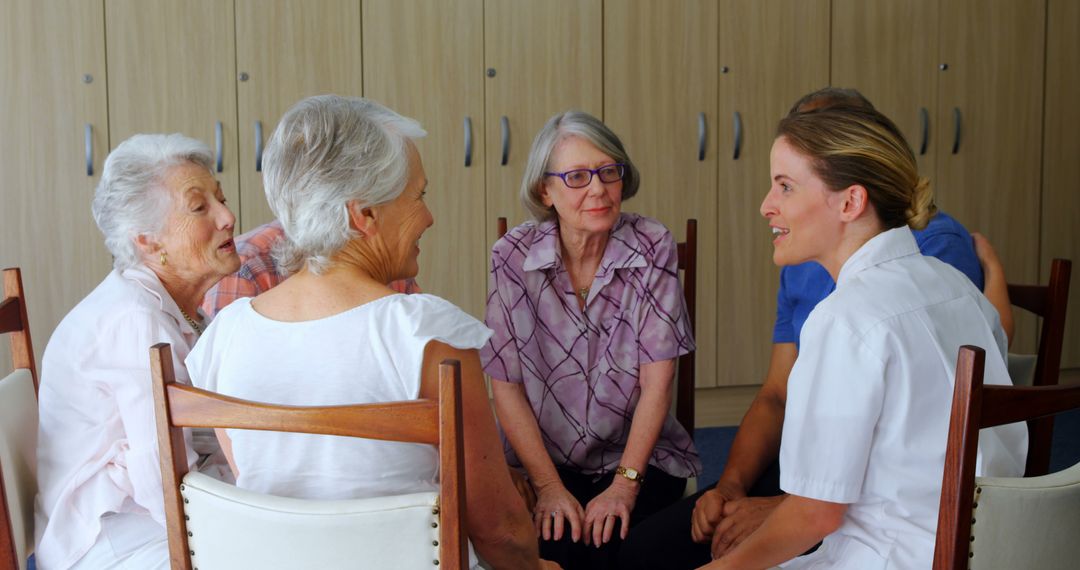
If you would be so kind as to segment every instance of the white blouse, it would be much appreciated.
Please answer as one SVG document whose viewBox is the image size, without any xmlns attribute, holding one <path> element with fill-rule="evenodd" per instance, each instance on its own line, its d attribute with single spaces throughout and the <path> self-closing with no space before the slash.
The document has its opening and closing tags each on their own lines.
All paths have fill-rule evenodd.
<svg viewBox="0 0 1080 570">
<path fill-rule="evenodd" d="M 195 386 L 243 399 L 280 404 L 304 406 L 357 404 L 418 399 L 424 350 L 428 342 L 435 339 L 460 349 L 480 349 L 492 332 L 488 328 L 447 301 L 427 294 L 393 294 L 326 318 L 299 322 L 282 322 L 266 318 L 251 308 L 251 298 L 238 299 L 219 313 L 185 362 Z M 437 491 L 437 451 L 433 446 L 332 436 L 229 429 L 232 451 L 238 471 L 236 486 L 258 492 L 289 497 L 313 499 L 345 499 Z"/>
<path fill-rule="evenodd" d="M 63 319 L 54 332 L 44 352 L 39 397 L 39 424 L 37 458 L 38 497 L 35 505 L 36 559 L 38 569 L 67 568 L 79 560 L 97 540 L 101 529 L 100 517 L 107 512 L 147 514 L 149 524 L 159 524 L 164 535 L 164 510 L 151 383 L 149 348 L 158 341 L 171 343 L 177 381 L 188 381 L 182 364 L 197 336 L 153 272 L 141 265 L 122 271 L 113 271 Z M 193 463 L 196 457 L 189 444 L 189 462 Z"/>
<path fill-rule="evenodd" d="M 919 569 L 931 567 L 957 357 L 960 345 L 971 344 L 986 349 L 985 384 L 1009 384 L 1004 337 L 996 310 L 962 273 L 935 258 L 922 256 L 910 230 L 905 227 L 880 233 L 856 252 L 842 267 L 835 291 L 814 309 L 801 332 L 801 350 L 789 378 L 780 456 L 782 489 L 790 494 L 849 505 L 843 523 L 816 552 L 790 561 L 784 568 L 889 569 Z M 1023 472 L 1027 445 L 1026 429 L 1021 423 L 982 431 L 980 435 L 978 473 L 1013 477 Z"/>
</svg>

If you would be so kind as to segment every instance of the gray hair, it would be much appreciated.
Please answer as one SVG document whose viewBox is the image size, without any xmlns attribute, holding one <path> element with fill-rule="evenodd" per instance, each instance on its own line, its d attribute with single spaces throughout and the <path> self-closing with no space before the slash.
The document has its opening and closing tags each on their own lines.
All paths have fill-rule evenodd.
<svg viewBox="0 0 1080 570">
<path fill-rule="evenodd" d="M 96 188 L 92 204 L 92 213 L 98 227 L 104 236 L 106 246 L 114 258 L 114 268 L 123 270 L 140 263 L 140 258 L 134 239 L 141 235 L 157 235 L 161 232 L 170 208 L 170 196 L 164 185 L 164 179 L 170 168 L 187 163 L 194 163 L 212 172 L 213 154 L 203 142 L 175 133 L 171 134 L 137 134 L 124 141 L 110 153 L 105 161 L 101 178 Z"/>
<path fill-rule="evenodd" d="M 322 94 L 302 100 L 285 113 L 267 145 L 263 159 L 263 183 L 269 205 L 283 226 L 285 238 L 276 245 L 274 254 L 282 269 L 292 273 L 305 266 L 317 275 L 329 265 L 330 257 L 356 236 L 349 223 L 348 203 L 355 201 L 366 208 L 395 200 L 408 183 L 409 169 L 408 142 L 427 135 L 418 123 L 368 99 Z"/>
<path fill-rule="evenodd" d="M 520 190 L 521 201 L 537 221 L 545 221 L 551 219 L 556 215 L 553 208 L 544 205 L 541 192 L 553 150 L 560 141 L 572 136 L 579 137 L 595 146 L 599 150 L 612 158 L 615 162 L 625 164 L 626 170 L 623 180 L 622 200 L 628 200 L 637 193 L 640 183 L 640 175 L 617 135 L 600 120 L 589 114 L 581 111 L 571 110 L 551 117 L 535 138 L 529 153 Z"/>
</svg>

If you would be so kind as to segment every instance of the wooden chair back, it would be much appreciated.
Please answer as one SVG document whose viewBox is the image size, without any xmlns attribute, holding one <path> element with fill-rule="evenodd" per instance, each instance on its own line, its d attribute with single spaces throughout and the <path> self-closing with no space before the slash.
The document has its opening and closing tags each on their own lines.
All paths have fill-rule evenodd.
<svg viewBox="0 0 1080 570">
<path fill-rule="evenodd" d="M 167 343 L 159 343 L 150 349 L 154 398 L 171 565 L 174 570 L 192 568 L 184 509 L 180 486 L 188 470 L 186 448 L 181 428 L 228 428 L 345 436 L 436 445 L 439 449 L 440 475 L 438 541 L 440 568 L 468 569 L 467 534 L 464 527 L 464 498 L 465 494 L 460 365 L 457 360 L 444 360 L 439 367 L 439 399 L 355 405 L 304 407 L 275 405 L 232 398 L 175 382 L 171 349 Z"/>
<path fill-rule="evenodd" d="M 976 480 L 975 469 L 980 429 L 1040 418 L 1080 407 L 1080 386 L 987 386 L 983 384 L 985 353 L 980 347 L 962 346 L 959 352 L 946 454 L 933 566 L 934 570 L 947 570 L 968 568 L 972 545 L 972 528 L 977 516 L 985 512 L 974 513 Z M 1021 545 L 1025 547 L 1039 548 L 1033 545 Z"/>
<path fill-rule="evenodd" d="M 1033 382 L 1033 386 L 1050 386 L 1058 384 L 1065 326 L 1065 321 L 1071 273 L 1071 260 L 1058 258 L 1052 261 L 1048 285 L 1008 285 L 1008 293 L 1012 304 L 1042 317 Z M 1053 425 L 1053 417 L 1047 417 L 1029 422 L 1029 447 L 1026 471 L 1027 477 L 1045 475 L 1049 470 Z"/>
<path fill-rule="evenodd" d="M 3 269 L 4 298 L 0 301 L 0 334 L 9 334 L 13 372 L 0 380 L 0 406 L 3 447 L 0 459 L 0 568 L 14 569 L 25 568 L 28 555 L 33 549 L 33 498 L 36 493 L 36 444 L 37 410 L 36 396 L 38 381 L 20 269 L 16 268 Z"/>
<path fill-rule="evenodd" d="M 678 243 L 678 268 L 683 272 L 682 281 L 692 332 L 696 336 L 696 274 L 697 252 L 697 219 L 688 219 L 686 229 L 686 241 Z M 679 358 L 676 375 L 675 416 L 680 423 L 693 437 L 695 417 L 695 353 L 691 352 Z M 500 216 L 497 220 L 497 238 L 503 237 L 507 231 L 507 219 Z"/>
</svg>

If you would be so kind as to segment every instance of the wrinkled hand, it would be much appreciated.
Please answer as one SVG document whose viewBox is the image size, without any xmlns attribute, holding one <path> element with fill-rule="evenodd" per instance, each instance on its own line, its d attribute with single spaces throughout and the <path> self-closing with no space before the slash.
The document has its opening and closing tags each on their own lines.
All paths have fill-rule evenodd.
<svg viewBox="0 0 1080 570">
<path fill-rule="evenodd" d="M 517 491 L 524 501 L 528 511 L 533 512 L 536 505 L 537 498 L 531 484 L 526 478 L 525 474 L 519 470 L 512 468 L 509 469 L 512 481 Z"/>
<path fill-rule="evenodd" d="M 538 536 L 545 540 L 561 540 L 565 530 L 565 526 L 569 524 L 572 541 L 576 542 L 581 539 L 582 527 L 584 520 L 584 511 L 579 503 L 562 484 L 558 479 L 545 485 L 536 487 L 537 497 L 533 520 Z"/>
<path fill-rule="evenodd" d="M 710 543 L 715 530 L 722 519 L 724 505 L 728 502 L 745 497 L 745 491 L 737 486 L 720 480 L 714 488 L 707 491 L 699 497 L 693 510 L 691 532 L 693 541 L 697 543 Z"/>
<path fill-rule="evenodd" d="M 585 509 L 585 545 L 593 544 L 597 547 L 610 541 L 617 521 L 621 521 L 620 537 L 625 539 L 629 530 L 630 514 L 636 503 L 636 498 L 640 488 L 640 483 L 633 482 L 621 477 L 617 476 L 610 486 L 590 501 Z"/>
<path fill-rule="evenodd" d="M 749 497 L 726 502 L 723 508 L 723 517 L 713 534 L 711 550 L 714 560 L 721 557 L 735 547 L 761 526 L 764 521 L 787 496 L 782 495 L 773 497 Z"/>
</svg>

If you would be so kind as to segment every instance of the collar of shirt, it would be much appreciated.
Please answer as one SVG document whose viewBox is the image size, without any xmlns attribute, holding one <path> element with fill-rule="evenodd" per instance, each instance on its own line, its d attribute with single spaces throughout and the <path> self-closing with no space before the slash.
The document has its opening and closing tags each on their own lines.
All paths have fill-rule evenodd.
<svg viewBox="0 0 1080 570">
<path fill-rule="evenodd" d="M 633 228 L 631 215 L 622 213 L 610 233 L 608 242 L 605 248 L 604 255 L 596 275 L 597 285 L 608 283 L 616 269 L 644 267 L 649 264 L 642 252 L 644 248 Z M 557 220 L 549 220 L 539 223 L 533 235 L 533 242 L 523 263 L 523 271 L 545 270 L 562 267 L 560 240 Z"/>
<path fill-rule="evenodd" d="M 863 270 L 898 258 L 921 253 L 910 227 L 903 226 L 882 232 L 868 241 L 851 256 L 843 265 L 837 278 L 837 287 L 841 286 L 848 280 Z"/>
<path fill-rule="evenodd" d="M 175 301 L 167 291 L 156 274 L 142 263 L 124 270 L 121 274 L 123 278 L 134 282 L 157 298 L 161 310 L 175 319 L 185 336 L 198 334 L 191 326 L 183 316 Z M 205 321 L 206 320 L 200 308 L 197 317 Z"/>
</svg>

